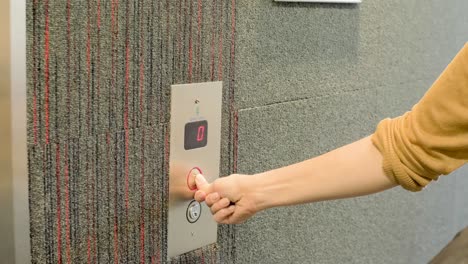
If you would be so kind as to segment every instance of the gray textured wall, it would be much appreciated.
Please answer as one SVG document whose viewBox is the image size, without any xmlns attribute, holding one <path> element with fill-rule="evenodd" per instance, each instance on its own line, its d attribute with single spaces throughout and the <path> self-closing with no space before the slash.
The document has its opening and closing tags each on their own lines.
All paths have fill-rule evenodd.
<svg viewBox="0 0 468 264">
<path fill-rule="evenodd" d="M 351 142 L 372 133 L 379 119 L 401 115 L 418 101 L 450 60 L 468 39 L 468 2 L 464 0 L 442 1 L 415 0 L 411 1 L 381 0 L 365 0 L 359 5 L 276 3 L 264 0 L 237 0 L 236 101 L 239 108 L 238 153 L 238 173 L 255 173 L 306 159 Z M 437 253 L 454 235 L 457 231 L 468 224 L 468 168 L 465 167 L 433 184 L 422 193 L 410 193 L 400 188 L 376 195 L 355 199 L 319 203 L 266 211 L 242 225 L 236 227 L 236 263 L 424 263 Z"/>
</svg>

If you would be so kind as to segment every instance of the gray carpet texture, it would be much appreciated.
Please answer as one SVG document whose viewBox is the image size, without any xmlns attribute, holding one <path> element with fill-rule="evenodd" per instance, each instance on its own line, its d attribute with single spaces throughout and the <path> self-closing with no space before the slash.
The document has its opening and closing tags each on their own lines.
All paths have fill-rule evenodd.
<svg viewBox="0 0 468 264">
<path fill-rule="evenodd" d="M 223 111 L 221 165 L 221 176 L 236 173 L 251 174 L 283 166 L 316 156 L 371 134 L 381 119 L 401 115 L 419 100 L 453 57 L 468 39 L 468 2 L 464 0 L 443 1 L 435 0 L 363 0 L 361 4 L 280 3 L 269 0 L 61 0 L 29 0 L 27 9 L 28 153 L 32 263 L 392 263 L 425 263 L 439 252 L 458 231 L 468 224 L 468 168 L 464 167 L 432 184 L 423 192 L 411 193 L 398 188 L 379 194 L 360 198 L 273 209 L 263 212 L 243 224 L 234 226 L 220 225 L 217 243 L 167 261 L 167 221 L 170 85 L 223 80 Z"/>
<path fill-rule="evenodd" d="M 133 1 L 104 0 L 70 1 L 34 1 L 27 4 L 28 60 L 28 132 L 32 263 L 166 263 L 169 136 L 168 130 L 170 85 L 174 84 L 223 80 L 224 86 L 223 132 L 222 169 L 223 175 L 232 172 L 233 156 L 232 146 L 234 115 L 233 89 L 235 38 L 235 1 L 214 0 L 154 1 L 145 0 Z M 219 227 L 220 242 L 173 259 L 171 263 L 214 263 L 231 258 L 233 235 L 232 227 Z"/>
</svg>

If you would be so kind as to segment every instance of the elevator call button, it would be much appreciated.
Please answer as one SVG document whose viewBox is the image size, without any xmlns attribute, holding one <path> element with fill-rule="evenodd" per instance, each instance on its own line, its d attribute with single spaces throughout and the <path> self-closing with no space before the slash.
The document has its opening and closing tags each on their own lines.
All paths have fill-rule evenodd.
<svg viewBox="0 0 468 264">
<path fill-rule="evenodd" d="M 191 169 L 188 174 L 187 177 L 186 182 L 187 180 L 187 187 L 192 191 L 197 190 L 197 187 L 195 181 L 195 177 L 200 174 L 202 174 L 201 168 L 195 167 Z"/>
<path fill-rule="evenodd" d="M 189 205 L 187 209 L 187 214 L 186 212 L 187 219 L 190 223 L 194 223 L 200 218 L 201 212 L 201 207 L 200 203 L 194 200 L 189 204 Z"/>
</svg>

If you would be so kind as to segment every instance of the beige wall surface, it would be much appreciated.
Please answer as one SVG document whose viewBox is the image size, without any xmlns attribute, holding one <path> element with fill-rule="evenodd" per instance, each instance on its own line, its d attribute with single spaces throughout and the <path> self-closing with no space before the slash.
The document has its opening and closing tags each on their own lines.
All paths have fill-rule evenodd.
<svg viewBox="0 0 468 264">
<path fill-rule="evenodd" d="M 9 38 L 3 36 L 9 36 L 10 32 L 9 1 L 0 1 L 0 36 L 2 36 L 0 43 L 0 211 L 2 215 L 0 218 L 0 232 L 2 239 L 0 246 L 0 259 L 6 263 L 13 263 L 14 257 L 13 228 L 11 228 L 13 225 L 12 187 L 11 146 L 11 132 L 10 87 L 10 45 Z"/>
<path fill-rule="evenodd" d="M 0 49 L 0 213 L 0 232 L 1 236 L 0 249 L 0 263 L 30 263 L 28 191 L 26 140 L 26 70 L 25 66 L 26 60 L 26 35 L 25 0 L 16 0 L 14 1 L 0 1 Z"/>
</svg>

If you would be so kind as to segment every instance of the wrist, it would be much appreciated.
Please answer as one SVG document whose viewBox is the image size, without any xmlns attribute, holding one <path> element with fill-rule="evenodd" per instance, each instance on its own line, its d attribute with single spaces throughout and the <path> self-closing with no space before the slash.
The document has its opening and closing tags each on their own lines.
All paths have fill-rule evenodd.
<svg viewBox="0 0 468 264">
<path fill-rule="evenodd" d="M 274 207 L 273 197 L 270 191 L 271 189 L 268 172 L 256 174 L 250 176 L 248 180 L 250 181 L 249 185 L 250 189 L 249 193 L 251 194 L 257 211 L 261 211 L 269 208 Z"/>
<path fill-rule="evenodd" d="M 309 191 L 308 188 L 311 183 L 310 178 L 301 176 L 305 174 L 304 172 L 293 167 L 289 166 L 268 171 L 253 175 L 251 185 L 252 186 L 256 204 L 260 211 L 262 210 L 274 207 L 291 205 L 296 204 L 303 203 L 307 200 Z"/>
</svg>

